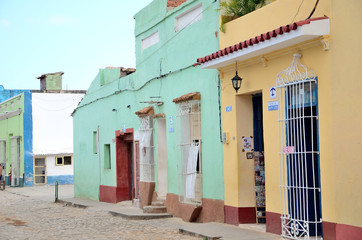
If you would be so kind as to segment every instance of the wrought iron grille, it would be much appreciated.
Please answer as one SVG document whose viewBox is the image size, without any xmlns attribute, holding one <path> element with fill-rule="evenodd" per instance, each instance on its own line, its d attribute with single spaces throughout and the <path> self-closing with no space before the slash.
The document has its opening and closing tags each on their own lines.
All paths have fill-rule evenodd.
<svg viewBox="0 0 362 240">
<path fill-rule="evenodd" d="M 182 202 L 201 203 L 202 193 L 202 177 L 201 138 L 200 100 L 193 100 L 179 103 L 178 106 L 178 113 L 176 117 L 177 125 L 177 130 L 176 128 L 177 135 L 178 159 L 179 195 L 180 201 Z"/>
<path fill-rule="evenodd" d="M 321 199 L 321 194 L 319 170 L 318 119 L 317 79 L 316 74 L 300 63 L 300 55 L 295 54 L 291 66 L 278 74 L 277 81 L 279 108 L 279 145 L 280 167 L 280 188 L 281 210 L 282 236 L 292 239 L 319 239 L 322 232 Z"/>
<path fill-rule="evenodd" d="M 140 157 L 140 181 L 147 182 L 155 182 L 154 169 L 154 157 L 153 134 L 153 117 L 151 116 L 139 117 L 139 127 L 140 141 L 139 145 Z"/>
</svg>

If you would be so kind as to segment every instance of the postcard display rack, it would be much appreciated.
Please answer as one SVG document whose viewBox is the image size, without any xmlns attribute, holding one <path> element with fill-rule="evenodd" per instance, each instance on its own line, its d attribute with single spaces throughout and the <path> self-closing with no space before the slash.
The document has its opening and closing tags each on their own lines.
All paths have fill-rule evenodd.
<svg viewBox="0 0 362 240">
<path fill-rule="evenodd" d="M 264 153 L 255 151 L 254 154 L 255 177 L 255 182 L 256 204 L 256 223 L 266 223 L 265 200 L 265 178 L 264 157 Z"/>
</svg>

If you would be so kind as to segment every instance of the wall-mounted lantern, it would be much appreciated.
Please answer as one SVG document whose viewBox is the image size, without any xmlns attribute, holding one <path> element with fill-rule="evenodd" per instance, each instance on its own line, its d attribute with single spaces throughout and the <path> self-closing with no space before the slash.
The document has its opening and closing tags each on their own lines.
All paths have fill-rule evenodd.
<svg viewBox="0 0 362 240">
<path fill-rule="evenodd" d="M 231 79 L 233 87 L 236 91 L 236 94 L 240 88 L 242 80 L 242 78 L 238 76 L 237 65 L 237 61 L 236 64 L 236 75 Z"/>
</svg>

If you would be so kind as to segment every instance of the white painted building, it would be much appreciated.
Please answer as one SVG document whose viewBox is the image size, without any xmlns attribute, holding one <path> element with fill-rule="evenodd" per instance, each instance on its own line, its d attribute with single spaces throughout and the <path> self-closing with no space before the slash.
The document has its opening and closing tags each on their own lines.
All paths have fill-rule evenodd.
<svg viewBox="0 0 362 240">
<path fill-rule="evenodd" d="M 75 91 L 59 91 L 55 93 L 32 93 L 33 132 L 33 145 L 34 167 L 34 184 L 53 184 L 57 181 L 61 184 L 73 184 L 73 122 L 71 114 L 83 97 L 85 93 L 71 93 Z"/>
</svg>

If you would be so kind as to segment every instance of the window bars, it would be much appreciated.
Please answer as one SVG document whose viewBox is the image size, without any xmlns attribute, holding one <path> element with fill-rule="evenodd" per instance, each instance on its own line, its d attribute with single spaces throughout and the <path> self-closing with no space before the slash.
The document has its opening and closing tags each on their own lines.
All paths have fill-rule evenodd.
<svg viewBox="0 0 362 240">
<path fill-rule="evenodd" d="M 154 169 L 154 157 L 153 134 L 153 117 L 151 116 L 139 117 L 139 127 L 140 141 L 139 145 L 140 153 L 140 181 L 145 182 L 155 182 Z"/>
<path fill-rule="evenodd" d="M 292 64 L 285 70 L 279 73 L 277 78 L 277 82 L 279 105 L 279 134 L 280 180 L 281 214 L 282 228 L 282 236 L 292 239 L 310 239 L 313 235 L 313 239 L 317 239 L 322 233 L 321 202 L 319 172 L 318 117 L 317 90 L 317 78 L 315 73 L 300 63 L 300 54 L 295 54 Z"/>
<path fill-rule="evenodd" d="M 177 123 L 177 145 L 179 153 L 178 156 L 179 198 L 180 202 L 201 203 L 202 194 L 201 177 L 201 135 L 200 100 L 192 100 L 179 103 L 178 106 L 178 113 L 176 117 Z"/>
</svg>

